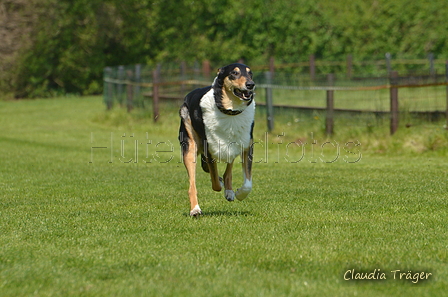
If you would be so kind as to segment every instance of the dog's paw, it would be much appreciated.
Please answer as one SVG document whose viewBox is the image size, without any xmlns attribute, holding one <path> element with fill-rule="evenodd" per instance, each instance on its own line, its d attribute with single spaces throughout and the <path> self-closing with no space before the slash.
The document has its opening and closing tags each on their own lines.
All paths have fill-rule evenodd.
<svg viewBox="0 0 448 297">
<path fill-rule="evenodd" d="M 242 200 L 246 198 L 251 191 L 252 187 L 252 182 L 249 180 L 245 180 L 245 181 L 242 187 L 238 189 L 237 190 L 235 195 L 238 200 Z"/>
<path fill-rule="evenodd" d="M 243 200 L 247 197 L 250 192 L 250 188 L 249 190 L 243 188 L 239 188 L 236 193 L 235 195 L 237 199 L 241 201 L 242 200 Z"/>
<path fill-rule="evenodd" d="M 225 197 L 229 202 L 234 201 L 235 197 L 235 194 L 233 190 L 225 190 Z"/>
<path fill-rule="evenodd" d="M 196 216 L 194 217 L 201 215 L 202 213 L 201 209 L 200 209 L 199 205 L 196 205 L 190 212 L 190 216 Z"/>
</svg>

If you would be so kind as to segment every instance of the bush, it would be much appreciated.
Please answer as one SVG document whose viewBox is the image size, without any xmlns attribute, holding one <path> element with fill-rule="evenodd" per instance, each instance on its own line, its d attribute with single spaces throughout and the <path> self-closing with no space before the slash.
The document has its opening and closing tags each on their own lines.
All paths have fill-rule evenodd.
<svg viewBox="0 0 448 297">
<path fill-rule="evenodd" d="M 234 61 L 241 58 L 255 64 L 265 63 L 270 56 L 275 56 L 279 62 L 290 62 L 305 61 L 313 53 L 317 59 L 336 60 L 345 60 L 347 54 L 353 54 L 357 60 L 371 60 L 384 57 L 384 53 L 389 52 L 402 57 L 422 58 L 431 52 L 437 57 L 446 57 L 448 28 L 444 25 L 448 15 L 448 8 L 443 0 L 435 0 L 430 3 L 399 0 L 393 2 L 382 0 L 371 2 L 359 0 L 338 2 L 325 0 L 313 1 L 272 1 L 258 0 L 236 1 L 201 0 L 193 2 L 189 0 L 171 1 L 131 0 L 124 2 L 117 0 L 102 1 L 94 0 L 59 1 L 55 0 L 35 0 L 28 2 L 26 11 L 33 11 L 33 16 L 28 25 L 30 29 L 30 43 L 21 49 L 15 70 L 11 72 L 13 84 L 12 89 L 17 97 L 33 97 L 50 96 L 60 93 L 90 94 L 101 92 L 102 69 L 107 66 L 168 61 L 190 61 L 208 59 L 214 61 Z"/>
</svg>

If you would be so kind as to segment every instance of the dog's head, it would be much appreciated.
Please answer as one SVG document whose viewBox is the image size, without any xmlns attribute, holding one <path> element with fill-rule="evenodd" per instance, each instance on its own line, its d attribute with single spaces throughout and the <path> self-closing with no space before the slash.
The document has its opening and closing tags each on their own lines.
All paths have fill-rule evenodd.
<svg viewBox="0 0 448 297">
<path fill-rule="evenodd" d="M 255 84 L 252 77 L 252 73 L 249 67 L 243 64 L 238 63 L 234 63 L 223 67 L 218 70 L 217 77 L 215 81 L 216 87 L 222 90 L 224 97 L 228 97 L 231 101 L 237 105 L 241 105 L 237 102 L 239 100 L 247 103 L 252 101 L 254 94 Z"/>
</svg>

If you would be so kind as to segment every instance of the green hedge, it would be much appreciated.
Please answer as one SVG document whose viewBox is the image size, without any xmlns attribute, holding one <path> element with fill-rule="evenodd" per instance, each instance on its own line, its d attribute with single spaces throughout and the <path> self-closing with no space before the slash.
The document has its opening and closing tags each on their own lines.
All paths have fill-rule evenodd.
<svg viewBox="0 0 448 297">
<path fill-rule="evenodd" d="M 30 2 L 36 18 L 32 23 L 31 45 L 21 50 L 13 76 L 12 92 L 18 97 L 36 97 L 70 93 L 81 94 L 93 94 L 102 92 L 101 78 L 104 66 L 167 61 L 188 61 L 208 59 L 214 61 L 234 61 L 241 58 L 248 62 L 256 64 L 266 63 L 269 56 L 275 56 L 277 62 L 294 62 L 305 61 L 313 53 L 317 59 L 332 60 L 345 60 L 348 53 L 358 60 L 382 59 L 387 51 L 400 58 L 425 58 L 430 51 L 439 59 L 448 57 L 447 38 L 448 5 L 442 0 L 435 0 L 430 2 L 397 0 L 392 1 L 380 0 L 375 1 L 353 0 L 332 1 L 328 0 L 281 1 L 267 0 L 194 0 L 163 1 L 137 0 L 74 0 L 43 0 Z"/>
</svg>

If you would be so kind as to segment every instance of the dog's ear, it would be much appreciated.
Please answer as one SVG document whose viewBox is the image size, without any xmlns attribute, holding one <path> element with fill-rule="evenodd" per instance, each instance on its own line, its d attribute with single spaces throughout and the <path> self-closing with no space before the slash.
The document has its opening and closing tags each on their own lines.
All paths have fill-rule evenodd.
<svg viewBox="0 0 448 297">
<path fill-rule="evenodd" d="M 215 84 L 215 86 L 220 87 L 222 87 L 225 77 L 226 68 L 225 66 L 218 69 Z"/>
</svg>

